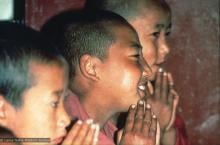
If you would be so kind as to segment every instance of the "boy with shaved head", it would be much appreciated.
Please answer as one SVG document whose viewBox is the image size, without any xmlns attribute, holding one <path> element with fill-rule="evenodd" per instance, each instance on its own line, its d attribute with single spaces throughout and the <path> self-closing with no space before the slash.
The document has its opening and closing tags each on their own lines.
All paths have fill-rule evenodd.
<svg viewBox="0 0 220 145">
<path fill-rule="evenodd" d="M 171 29 L 171 11 L 169 5 L 163 0 L 140 0 L 136 1 L 132 0 L 96 0 L 96 2 L 89 0 L 87 3 L 87 8 L 91 8 L 102 9 L 112 11 L 122 16 L 134 27 L 138 34 L 141 43 L 143 47 L 142 51 L 144 58 L 150 66 L 153 73 L 149 78 L 153 82 L 154 86 L 153 88 L 149 81 L 146 85 L 150 90 L 151 97 L 147 98 L 147 102 L 152 105 L 152 109 L 156 114 L 160 123 L 162 134 L 161 143 L 165 145 L 166 144 L 186 145 L 190 143 L 189 142 L 186 134 L 184 122 L 183 121 L 178 114 L 176 115 L 177 106 L 179 99 L 178 95 L 173 88 L 173 81 L 172 77 L 170 73 L 166 72 L 160 67 L 165 62 L 166 58 L 169 53 L 170 49 L 166 42 L 167 37 L 170 33 Z M 145 90 L 145 87 L 140 87 L 140 89 Z"/>
<path fill-rule="evenodd" d="M 150 71 L 148 66 L 144 60 L 142 54 L 142 47 L 139 41 L 138 35 L 131 25 L 124 19 L 120 16 L 111 12 L 103 11 L 84 11 L 71 14 L 67 21 L 69 21 L 58 29 L 57 23 L 50 22 L 53 26 L 46 24 L 42 31 L 47 33 L 51 37 L 58 35 L 55 39 L 58 44 L 59 49 L 67 60 L 70 67 L 69 89 L 73 92 L 67 99 L 66 107 L 72 117 L 76 117 L 82 120 L 92 118 L 100 124 L 101 130 L 99 138 L 99 145 L 111 145 L 115 144 L 114 139 L 114 135 L 117 130 L 116 126 L 109 120 L 116 114 L 127 111 L 130 105 L 138 102 L 138 106 L 132 105 L 129 110 L 130 114 L 129 113 L 122 137 L 118 140 L 121 145 L 138 144 L 151 145 L 155 145 L 156 139 L 157 125 L 156 116 L 151 114 L 151 110 L 149 105 L 145 106 L 143 99 L 144 95 L 144 91 L 138 89 L 142 82 L 147 82 L 146 78 L 142 76 L 143 72 L 149 75 Z M 62 23 L 66 20 L 62 19 Z M 62 33 L 57 33 L 58 30 Z M 51 28 L 55 26 L 56 29 Z"/>
<path fill-rule="evenodd" d="M 98 126 L 94 124 L 90 121 L 85 123 L 79 120 L 70 130 L 69 134 L 67 134 L 66 128 L 70 123 L 70 118 L 64 108 L 64 99 L 67 93 L 68 75 L 68 65 L 64 58 L 54 50 L 54 46 L 38 32 L 23 25 L 5 22 L 1 22 L 0 25 L 0 100 L 0 144 L 22 144 L 33 145 L 31 144 L 58 145 L 63 141 L 63 145 L 83 145 L 88 144 L 95 145 L 97 144 Z"/>
</svg>

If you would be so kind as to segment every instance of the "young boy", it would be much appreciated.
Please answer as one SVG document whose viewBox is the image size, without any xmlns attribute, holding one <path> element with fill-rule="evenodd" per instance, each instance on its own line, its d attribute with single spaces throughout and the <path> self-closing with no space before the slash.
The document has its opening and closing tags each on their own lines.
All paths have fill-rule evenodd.
<svg viewBox="0 0 220 145">
<path fill-rule="evenodd" d="M 149 69 L 142 56 L 141 46 L 136 32 L 126 20 L 119 16 L 110 12 L 102 11 L 97 12 L 84 12 L 72 14 L 72 22 L 70 22 L 63 28 L 63 34 L 59 33 L 59 48 L 63 55 L 67 60 L 70 66 L 70 83 L 69 87 L 74 94 L 70 95 L 67 99 L 67 109 L 72 116 L 75 116 L 83 120 L 90 118 L 92 118 L 101 125 L 101 133 L 99 137 L 99 141 L 101 145 L 110 145 L 114 144 L 114 134 L 117 129 L 109 120 L 114 114 L 127 111 L 128 107 L 135 102 L 142 98 L 139 88 L 142 83 L 148 81 L 142 77 L 143 70 L 149 72 Z M 137 108 L 137 113 L 128 119 L 127 126 L 122 137 L 120 144 L 138 144 L 142 143 L 148 145 L 155 144 L 156 126 L 156 119 L 151 117 L 151 114 L 148 110 L 148 115 L 144 115 L 144 102 L 140 101 Z M 47 31 L 44 26 L 44 32 L 55 32 L 51 30 Z M 141 131 L 147 130 L 146 135 Z M 134 119 L 134 123 L 128 123 Z M 47 23 L 47 28 L 51 28 L 50 27 Z M 149 132 L 153 132 L 151 136 Z"/>
<path fill-rule="evenodd" d="M 182 145 L 189 144 L 185 131 L 184 123 L 178 114 L 176 117 L 175 114 L 179 98 L 177 94 L 173 88 L 173 81 L 170 73 L 163 72 L 161 68 L 159 72 L 160 65 L 164 63 L 168 54 L 169 54 L 170 49 L 167 44 L 166 37 L 170 34 L 171 28 L 171 11 L 168 4 L 163 0 L 140 0 L 136 1 L 130 0 L 125 1 L 123 0 L 119 0 L 115 1 L 111 0 L 97 0 L 97 4 L 93 1 L 88 1 L 88 5 L 91 9 L 91 5 L 97 8 L 112 11 L 122 16 L 134 27 L 138 34 L 142 45 L 143 49 L 142 48 L 144 58 L 150 66 L 153 72 L 150 78 L 155 84 L 154 89 L 154 93 L 151 98 L 147 100 L 152 106 L 153 111 L 157 116 L 160 123 L 161 129 L 163 131 L 161 143 L 164 144 L 174 144 L 174 140 L 170 138 L 175 138 L 175 133 L 174 126 L 176 129 L 176 145 Z M 175 116 L 176 118 L 175 126 L 174 124 Z"/>
<path fill-rule="evenodd" d="M 1 23 L 0 26 L 0 92 L 0 128 L 5 128 L 11 132 L 17 138 L 11 138 L 11 142 L 24 144 L 59 144 L 64 138 L 64 144 L 97 144 L 93 141 L 98 139 L 94 135 L 97 127 L 93 125 L 91 121 L 87 121 L 87 125 L 80 121 L 73 127 L 67 136 L 66 128 L 70 123 L 70 119 L 64 108 L 64 98 L 67 92 L 68 74 L 68 66 L 64 58 L 59 55 L 48 43 L 48 41 L 44 40 L 40 34 L 29 28 L 19 25 L 8 23 Z M 5 142 L 10 142 L 7 138 L 1 138 L 1 144 Z"/>
</svg>

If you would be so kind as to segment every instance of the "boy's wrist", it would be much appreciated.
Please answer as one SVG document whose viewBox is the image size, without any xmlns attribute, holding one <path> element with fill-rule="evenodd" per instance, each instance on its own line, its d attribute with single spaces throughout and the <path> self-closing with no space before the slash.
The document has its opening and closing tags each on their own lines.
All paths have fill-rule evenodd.
<svg viewBox="0 0 220 145">
<path fill-rule="evenodd" d="M 162 133 L 161 136 L 161 145 L 175 145 L 176 141 L 176 128 L 175 127 L 171 127 L 169 130 L 165 130 L 160 133 Z"/>
</svg>

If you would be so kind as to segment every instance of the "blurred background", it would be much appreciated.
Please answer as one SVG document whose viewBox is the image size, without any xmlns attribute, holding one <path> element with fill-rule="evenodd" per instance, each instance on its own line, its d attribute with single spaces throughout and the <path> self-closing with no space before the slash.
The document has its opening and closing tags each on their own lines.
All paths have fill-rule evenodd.
<svg viewBox="0 0 220 145">
<path fill-rule="evenodd" d="M 186 123 L 187 132 L 192 143 L 192 145 L 220 145 L 220 63 L 220 39 L 219 12 L 220 14 L 219 5 L 219 0 L 183 0 L 185 1 L 177 0 L 167 0 L 172 10 L 172 33 L 169 39 L 169 41 L 171 48 L 171 54 L 166 65 L 166 69 L 172 72 L 175 82 L 175 86 L 177 91 L 181 97 L 179 110 Z M 0 20 L 4 20 L 13 21 L 19 23 L 23 23 L 37 30 L 51 17 L 63 11 L 74 9 L 80 9 L 84 7 L 86 0 L 14 0 L 0 0 Z"/>
</svg>

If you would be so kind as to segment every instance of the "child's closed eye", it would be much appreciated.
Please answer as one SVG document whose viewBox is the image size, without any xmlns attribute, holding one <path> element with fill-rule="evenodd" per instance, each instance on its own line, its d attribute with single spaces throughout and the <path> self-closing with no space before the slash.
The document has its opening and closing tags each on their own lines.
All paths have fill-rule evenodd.
<svg viewBox="0 0 220 145">
<path fill-rule="evenodd" d="M 136 54 L 131 56 L 137 60 L 140 60 L 140 54 Z"/>
<path fill-rule="evenodd" d="M 53 108 L 57 108 L 59 104 L 59 101 L 53 101 L 52 103 L 51 101 L 51 105 Z"/>
<path fill-rule="evenodd" d="M 140 54 L 135 54 L 134 57 L 139 58 L 140 56 Z"/>
</svg>

